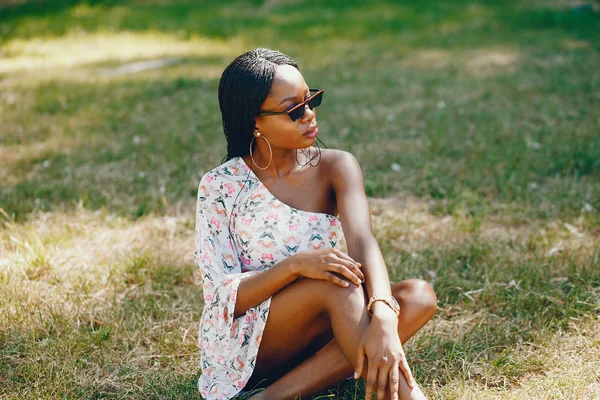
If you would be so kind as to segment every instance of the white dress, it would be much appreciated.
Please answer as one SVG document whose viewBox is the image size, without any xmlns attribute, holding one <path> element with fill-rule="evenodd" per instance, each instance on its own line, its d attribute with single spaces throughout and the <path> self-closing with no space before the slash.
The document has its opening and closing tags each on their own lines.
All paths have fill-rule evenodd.
<svg viewBox="0 0 600 400">
<path fill-rule="evenodd" d="M 261 340 L 269 313 L 271 298 L 252 308 L 238 318 L 233 318 L 238 287 L 242 279 L 262 272 L 295 253 L 327 247 L 340 248 L 343 237 L 340 219 L 330 214 L 299 210 L 277 200 L 262 183 L 241 157 L 235 157 L 205 174 L 200 181 L 198 193 L 195 241 L 195 261 L 202 274 L 204 302 L 204 307 L 200 323 L 199 343 L 202 373 L 197 384 L 204 399 L 230 399 L 240 392 L 252 374 Z"/>
</svg>

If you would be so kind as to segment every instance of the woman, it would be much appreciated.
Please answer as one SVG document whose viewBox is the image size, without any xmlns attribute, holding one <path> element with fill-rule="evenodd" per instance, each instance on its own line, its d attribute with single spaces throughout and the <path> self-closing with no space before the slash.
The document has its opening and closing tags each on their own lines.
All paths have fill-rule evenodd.
<svg viewBox="0 0 600 400">
<path fill-rule="evenodd" d="M 195 259 L 203 275 L 204 307 L 200 328 L 201 374 L 198 388 L 205 399 L 231 398 L 261 383 L 268 385 L 265 390 L 255 394 L 254 399 L 285 399 L 317 393 L 344 379 L 363 377 L 367 383 L 367 394 L 376 391 L 379 398 L 424 398 L 414 381 L 401 345 L 434 315 L 437 300 L 430 286 L 425 281 L 409 280 L 391 285 L 384 260 L 373 234 L 361 169 L 355 157 L 347 152 L 329 149 L 317 152 L 313 146 L 319 133 L 315 111 L 323 96 L 323 89 L 310 89 L 293 59 L 277 51 L 259 48 L 240 55 L 223 71 L 219 88 L 219 100 L 228 153 L 225 162 L 202 176 L 198 193 Z M 340 242 L 345 237 L 349 255 L 339 250 Z"/>
</svg>

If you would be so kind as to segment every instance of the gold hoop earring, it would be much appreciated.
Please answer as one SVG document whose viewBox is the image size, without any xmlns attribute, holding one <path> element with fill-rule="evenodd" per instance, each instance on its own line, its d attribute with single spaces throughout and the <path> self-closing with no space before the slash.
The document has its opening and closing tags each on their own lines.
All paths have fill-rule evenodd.
<svg viewBox="0 0 600 400">
<path fill-rule="evenodd" d="M 250 152 L 252 163 L 258 168 L 262 170 L 264 170 L 268 168 L 269 167 L 272 160 L 272 155 L 273 157 L 271 145 L 268 140 L 263 136 L 261 136 L 260 132 L 257 132 L 256 136 L 253 137 L 250 143 Z M 252 149 L 252 145 L 254 141 L 257 137 L 261 137 L 266 141 L 270 151 L 270 157 L 269 162 L 266 167 L 261 167 L 257 165 L 253 158 Z"/>
</svg>

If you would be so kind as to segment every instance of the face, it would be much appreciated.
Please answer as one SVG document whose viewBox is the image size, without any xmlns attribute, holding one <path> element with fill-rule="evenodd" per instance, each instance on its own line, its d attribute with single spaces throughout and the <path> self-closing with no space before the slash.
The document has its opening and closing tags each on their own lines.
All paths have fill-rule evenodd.
<svg viewBox="0 0 600 400">
<path fill-rule="evenodd" d="M 279 115 L 259 116 L 255 117 L 255 126 L 254 135 L 257 131 L 268 139 L 273 148 L 290 149 L 305 148 L 310 146 L 316 141 L 316 137 L 307 137 L 302 135 L 317 124 L 315 109 L 311 110 L 306 105 L 304 115 L 295 121 L 291 120 L 287 114 Z M 309 94 L 309 88 L 300 72 L 294 67 L 287 65 L 277 67 L 275 78 L 272 85 L 270 93 L 261 107 L 260 111 L 282 112 L 306 99 Z"/>
</svg>

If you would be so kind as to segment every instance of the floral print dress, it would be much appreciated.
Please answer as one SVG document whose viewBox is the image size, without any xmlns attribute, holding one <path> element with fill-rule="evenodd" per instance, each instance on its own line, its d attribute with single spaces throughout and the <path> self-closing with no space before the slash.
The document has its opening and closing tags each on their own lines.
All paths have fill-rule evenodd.
<svg viewBox="0 0 600 400">
<path fill-rule="evenodd" d="M 195 243 L 195 261 L 202 274 L 204 305 L 199 332 L 199 344 L 202 373 L 198 382 L 199 390 L 204 399 L 231 399 L 242 390 L 252 374 L 261 340 L 269 313 L 271 297 L 237 318 L 233 318 L 238 288 L 241 280 L 260 273 L 298 252 L 320 249 L 325 247 L 340 248 L 343 235 L 340 219 L 330 214 L 299 210 L 281 202 L 271 194 L 241 157 L 235 157 L 208 172 L 201 179 L 198 192 Z"/>
</svg>

